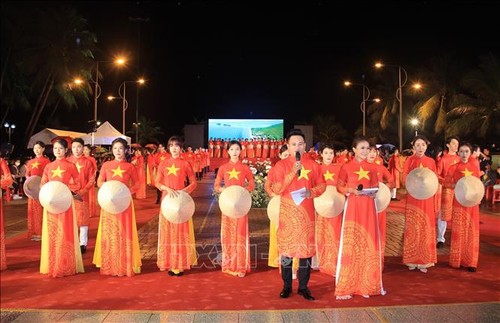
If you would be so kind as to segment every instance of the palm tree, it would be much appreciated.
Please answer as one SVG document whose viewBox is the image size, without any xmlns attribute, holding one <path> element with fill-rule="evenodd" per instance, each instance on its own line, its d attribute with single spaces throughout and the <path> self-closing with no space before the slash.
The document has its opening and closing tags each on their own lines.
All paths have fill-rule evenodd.
<svg viewBox="0 0 500 323">
<path fill-rule="evenodd" d="M 453 55 L 445 55 L 432 60 L 431 65 L 431 69 L 421 69 L 417 75 L 417 79 L 423 80 L 423 91 L 419 92 L 413 92 L 414 96 L 421 99 L 414 106 L 418 119 L 424 129 L 432 129 L 427 133 L 432 141 L 443 140 L 454 133 L 449 122 L 449 112 L 455 107 L 465 101 L 464 98 L 460 93 L 460 79 L 465 70 L 464 63 L 454 58 Z"/>
<path fill-rule="evenodd" d="M 77 68 L 88 63 L 93 56 L 90 48 L 95 42 L 95 37 L 85 30 L 86 20 L 79 16 L 73 8 L 64 7 L 41 11 L 37 22 L 34 47 L 28 54 L 31 71 L 36 71 L 35 78 L 37 84 L 42 86 L 26 131 L 26 138 L 30 138 L 36 127 L 43 111 L 53 90 L 56 89 L 58 96 L 62 98 L 64 104 L 69 107 L 74 107 L 76 104 L 74 96 L 63 90 Z"/>
<path fill-rule="evenodd" d="M 463 100 L 464 102 L 453 107 L 449 113 L 451 134 L 459 133 L 476 137 L 473 139 L 487 139 L 498 142 L 500 130 L 500 59 L 491 52 L 480 57 L 480 61 L 479 68 L 473 70 L 464 76 L 461 83 L 467 95 Z"/>
<path fill-rule="evenodd" d="M 392 70 L 389 77 L 389 70 L 385 73 L 377 73 L 376 79 L 392 80 L 389 82 L 379 82 L 379 84 L 376 88 L 372 89 L 372 97 L 377 97 L 382 99 L 381 103 L 376 104 L 371 104 L 366 108 L 367 118 L 367 137 L 368 137 L 378 142 L 394 143 L 398 142 L 398 127 L 399 103 L 396 98 L 396 90 L 398 86 Z M 406 100 L 404 105 L 407 105 Z"/>
<path fill-rule="evenodd" d="M 142 145 L 149 143 L 157 143 L 161 142 L 158 138 L 164 135 L 164 133 L 159 126 L 156 125 L 157 122 L 143 116 L 139 116 L 139 121 L 138 119 L 139 127 L 138 125 L 139 143 Z M 126 132 L 130 135 L 135 135 L 135 129 Z"/>
<path fill-rule="evenodd" d="M 16 19 L 15 17 L 18 12 L 17 8 L 2 4 L 1 17 L 1 37 L 2 41 L 1 52 L 1 68 L 0 87 L 1 105 L 2 109 L 1 124 L 3 125 L 12 109 L 15 107 L 26 112 L 31 108 L 28 97 L 29 87 L 25 76 L 20 72 L 19 63 L 16 59 L 18 50 L 18 44 L 22 34 L 16 26 Z"/>
<path fill-rule="evenodd" d="M 337 120 L 336 120 L 334 115 L 315 115 L 310 123 L 313 125 L 313 134 L 314 142 L 319 142 L 330 143 L 334 145 L 341 146 L 347 144 L 348 136 L 347 132 Z"/>
<path fill-rule="evenodd" d="M 29 88 L 26 97 L 31 108 L 30 119 L 25 129 L 25 140 L 29 139 L 37 127 L 47 105 L 60 104 L 66 107 L 72 108 L 77 106 L 74 93 L 68 91 L 68 83 L 79 70 L 87 68 L 91 65 L 93 57 L 92 51 L 96 42 L 96 37 L 86 30 L 86 20 L 79 16 L 74 8 L 66 7 L 39 7 L 34 3 L 27 7 L 20 5 L 21 11 L 11 10 L 13 16 L 12 21 L 18 21 L 12 28 L 18 30 L 18 34 L 24 36 L 14 40 L 17 42 L 6 45 L 13 48 L 12 54 L 8 55 L 13 59 L 7 64 L 13 64 L 19 68 L 18 72 L 23 78 Z M 2 105 L 9 105 L 9 109 L 14 108 L 6 101 L 2 101 Z M 6 88 L 6 84 L 2 82 L 2 93 Z M 9 3 L 15 7 L 15 3 Z M 17 101 L 22 97 L 18 96 Z"/>
</svg>

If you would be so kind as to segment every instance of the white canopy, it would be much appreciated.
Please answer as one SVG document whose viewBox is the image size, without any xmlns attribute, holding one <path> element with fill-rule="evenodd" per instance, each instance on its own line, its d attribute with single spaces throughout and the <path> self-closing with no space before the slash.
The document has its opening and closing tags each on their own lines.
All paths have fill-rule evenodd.
<svg viewBox="0 0 500 323">
<path fill-rule="evenodd" d="M 33 135 L 29 140 L 27 148 L 33 148 L 34 144 L 38 141 L 40 141 L 47 145 L 52 145 L 51 140 L 59 136 L 66 136 L 72 138 L 77 138 L 85 136 L 86 134 L 81 132 L 77 132 L 62 130 L 46 128 L 41 131 Z"/>
<path fill-rule="evenodd" d="M 131 142 L 131 137 L 124 135 L 115 128 L 107 121 L 98 127 L 94 135 L 94 140 L 92 144 L 92 133 L 85 134 L 82 138 L 86 144 L 103 145 L 111 145 L 112 141 L 117 138 L 120 137 L 126 140 L 129 145 Z"/>
</svg>

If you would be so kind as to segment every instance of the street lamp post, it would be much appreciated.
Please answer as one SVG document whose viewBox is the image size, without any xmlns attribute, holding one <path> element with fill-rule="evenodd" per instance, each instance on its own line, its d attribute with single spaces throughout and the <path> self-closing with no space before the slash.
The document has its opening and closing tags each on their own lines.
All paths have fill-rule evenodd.
<svg viewBox="0 0 500 323">
<path fill-rule="evenodd" d="M 418 119 L 414 118 L 412 119 L 411 119 L 410 123 L 413 125 L 415 133 L 415 136 L 419 135 L 418 134 L 418 126 L 419 122 Z"/>
<path fill-rule="evenodd" d="M 126 99 L 126 85 L 127 81 L 126 81 L 122 83 L 119 88 L 118 91 L 120 98 L 122 98 L 122 131 L 123 135 L 125 135 L 126 129 L 125 123 L 126 121 L 126 111 L 128 107 L 128 102 Z M 123 89 L 123 90 L 120 89 L 124 88 Z"/>
<path fill-rule="evenodd" d="M 128 108 L 128 102 L 126 98 L 126 84 L 129 83 L 135 83 L 144 84 L 145 80 L 141 78 L 141 79 L 133 81 L 126 81 L 122 82 L 120 86 L 119 85 L 118 94 L 120 99 L 122 99 L 122 131 L 123 135 L 125 135 L 126 129 L 126 111 Z M 112 100 L 117 98 L 118 97 L 108 96 L 108 100 Z M 136 141 L 137 143 L 138 132 L 137 134 L 138 128 L 137 126 L 136 129 Z M 140 124 L 138 123 L 133 123 L 136 124 Z"/>
<path fill-rule="evenodd" d="M 379 62 L 375 64 L 375 68 L 380 68 L 384 66 L 394 67 L 398 67 L 398 88 L 396 91 L 396 98 L 399 103 L 399 118 L 398 127 L 399 147 L 399 151 L 402 151 L 403 147 L 403 126 L 402 128 L 403 122 L 403 88 L 406 83 L 408 78 L 407 76 L 407 72 L 402 66 L 398 65 L 389 65 L 383 64 Z"/>
<path fill-rule="evenodd" d="M 403 87 L 406 83 L 407 79 L 407 73 L 405 69 L 401 66 L 398 66 L 398 86 L 399 84 L 398 90 L 396 96 L 399 102 L 399 126 L 398 130 L 399 138 L 399 147 L 400 151 L 402 151 L 403 143 L 403 131 L 402 127 L 403 121 L 403 95 L 402 91 Z M 404 72 L 404 80 L 403 82 L 402 76 L 402 72 Z"/>
<path fill-rule="evenodd" d="M 96 127 L 99 125 L 98 118 L 98 99 L 101 94 L 101 88 L 99 84 L 99 63 L 115 62 L 115 65 L 121 66 L 125 64 L 126 60 L 122 58 L 118 58 L 112 61 L 108 60 L 95 61 L 95 80 L 91 76 L 89 81 L 94 83 L 94 104 L 93 119 L 88 122 L 93 124 L 92 125 L 93 128 L 91 134 L 91 144 L 94 145 L 94 141 L 95 131 Z M 74 83 L 80 84 L 83 82 L 81 79 L 75 79 Z"/>
<path fill-rule="evenodd" d="M 98 119 L 98 98 L 100 97 L 101 93 L 101 88 L 99 84 L 99 63 L 107 63 L 111 62 L 115 63 L 115 65 L 119 66 L 123 66 L 124 65 L 126 61 L 125 59 L 120 57 L 114 60 L 106 60 L 96 61 L 95 64 L 96 70 L 95 79 L 91 81 L 95 82 L 94 83 L 94 111 L 93 122 L 96 123 Z"/>
<path fill-rule="evenodd" d="M 125 89 L 123 91 L 123 95 L 121 91 L 122 87 L 125 88 L 124 82 L 120 86 L 119 91 L 119 95 L 118 97 L 114 96 L 108 96 L 108 100 L 113 101 L 111 100 L 117 99 L 121 99 L 122 101 L 122 132 L 124 136 L 125 134 L 125 113 L 128 107 L 128 102 L 125 97 Z"/>
<path fill-rule="evenodd" d="M 366 85 L 362 84 L 363 92 L 363 99 L 361 103 L 361 109 L 363 118 L 362 131 L 363 136 L 365 136 L 366 132 L 366 102 L 369 98 L 370 96 L 370 91 L 369 89 Z"/>
<path fill-rule="evenodd" d="M 98 99 L 101 93 L 101 89 L 99 85 L 99 61 L 97 61 L 96 64 L 96 76 L 94 82 L 95 87 L 94 88 L 94 117 L 93 119 L 94 123 L 97 122 L 97 113 Z"/>
<path fill-rule="evenodd" d="M 362 113 L 362 133 L 364 137 L 366 134 L 366 102 L 369 101 L 373 101 L 378 102 L 381 100 L 377 98 L 372 100 L 369 100 L 370 96 L 370 91 L 368 87 L 364 84 L 358 83 L 353 83 L 349 81 L 344 81 L 344 85 L 348 87 L 352 85 L 357 85 L 362 86 L 363 93 L 362 100 L 362 101 L 360 105 L 360 109 Z"/>
<path fill-rule="evenodd" d="M 134 122 L 133 125 L 135 128 L 135 142 L 138 143 L 139 141 L 139 129 L 138 129 L 141 124 L 140 122 Z"/>
<path fill-rule="evenodd" d="M 14 131 L 16 127 L 16 125 L 14 124 L 9 124 L 7 121 L 5 124 L 4 122 L 4 126 L 6 133 L 7 131 L 8 137 L 8 142 L 10 145 L 11 141 L 11 136 Z"/>
</svg>

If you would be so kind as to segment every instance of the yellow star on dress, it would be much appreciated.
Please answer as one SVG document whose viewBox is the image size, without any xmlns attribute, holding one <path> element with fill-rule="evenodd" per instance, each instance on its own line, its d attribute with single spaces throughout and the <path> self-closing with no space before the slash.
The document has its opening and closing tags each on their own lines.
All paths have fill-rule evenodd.
<svg viewBox="0 0 500 323">
<path fill-rule="evenodd" d="M 58 177 L 62 179 L 62 173 L 63 173 L 66 171 L 59 168 L 61 167 L 59 166 L 58 165 L 57 169 L 51 171 L 52 173 L 52 178 Z"/>
<path fill-rule="evenodd" d="M 121 177 L 122 179 L 123 177 L 123 173 L 127 171 L 122 169 L 121 169 L 119 165 L 116 169 L 113 169 L 111 170 L 113 173 L 112 177 L 117 176 Z"/>
<path fill-rule="evenodd" d="M 473 173 L 473 171 L 469 171 L 466 167 L 464 171 L 461 172 L 465 175 L 463 176 L 471 176 Z"/>
<path fill-rule="evenodd" d="M 370 179 L 368 175 L 371 172 L 369 171 L 365 171 L 361 166 L 359 170 L 360 171 L 355 171 L 354 173 L 358 175 L 358 180 L 362 180 L 360 179 L 365 178 L 369 180 Z"/>
<path fill-rule="evenodd" d="M 167 158 L 165 156 L 161 156 L 160 159 L 162 161 L 163 161 Z"/>
<path fill-rule="evenodd" d="M 231 169 L 233 170 L 227 172 L 229 175 L 229 179 L 234 178 L 237 180 L 238 180 L 238 175 L 240 172 L 235 170 L 235 168 Z"/>
<path fill-rule="evenodd" d="M 334 174 L 335 173 L 330 173 L 328 169 L 324 175 L 324 179 L 327 180 L 333 180 Z"/>
<path fill-rule="evenodd" d="M 167 167 L 167 171 L 168 170 L 167 176 L 171 174 L 175 175 L 176 177 L 177 175 L 177 171 L 181 168 L 176 168 L 174 163 L 173 165 L 172 163 L 171 167 Z"/>
<path fill-rule="evenodd" d="M 312 171 L 313 170 L 309 170 L 305 169 L 302 165 L 302 168 L 300 172 L 300 176 L 298 178 L 299 181 L 301 178 L 305 178 L 305 179 L 309 180 L 308 175 L 308 173 Z"/>
<path fill-rule="evenodd" d="M 81 169 L 82 168 L 85 166 L 79 164 L 79 162 L 78 162 L 74 165 L 76 165 L 78 172 L 79 174 Z"/>
<path fill-rule="evenodd" d="M 38 170 L 38 166 L 41 164 L 37 161 L 36 160 L 33 164 L 32 162 L 32 169 L 37 168 Z"/>
</svg>

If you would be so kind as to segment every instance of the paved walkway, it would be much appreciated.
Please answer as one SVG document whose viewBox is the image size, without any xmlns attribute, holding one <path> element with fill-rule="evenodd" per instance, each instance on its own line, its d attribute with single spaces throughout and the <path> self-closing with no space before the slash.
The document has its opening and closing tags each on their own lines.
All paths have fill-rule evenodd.
<svg viewBox="0 0 500 323">
<path fill-rule="evenodd" d="M 306 310 L 266 311 L 212 311 L 208 312 L 196 311 L 147 311 L 117 311 L 45 310 L 1 310 L 1 322 L 197 322 L 373 322 L 500 322 L 500 299 L 499 302 L 484 303 L 444 304 L 417 306 L 402 306 Z M 387 214 L 387 229 L 386 256 L 400 256 L 402 252 L 402 242 L 404 218 L 397 208 L 389 208 Z M 24 233 L 26 229 L 26 199 L 5 204 L 5 227 L 6 237 Z M 197 216 L 195 222 L 197 242 L 219 243 L 220 218 L 215 216 Z M 138 230 L 143 259 L 151 259 L 156 257 L 158 217 L 154 217 Z M 250 224 L 251 240 L 263 251 L 267 250 L 268 230 L 268 221 L 265 209 L 253 210 Z M 207 174 L 199 184 L 193 195 L 198 205 L 202 205 L 207 215 L 214 212 L 215 202 L 211 194 L 213 182 L 213 174 Z M 438 250 L 438 254 L 447 254 L 450 248 L 445 244 L 445 248 Z M 497 209 L 489 207 L 488 213 L 500 215 Z M 155 194 L 151 189 L 147 194 Z"/>
</svg>

